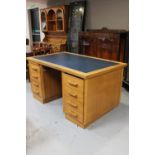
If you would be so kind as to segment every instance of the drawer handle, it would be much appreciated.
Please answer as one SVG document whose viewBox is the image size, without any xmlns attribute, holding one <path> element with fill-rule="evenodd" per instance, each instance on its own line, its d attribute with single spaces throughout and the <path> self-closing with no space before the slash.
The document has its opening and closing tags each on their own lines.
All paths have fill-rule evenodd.
<svg viewBox="0 0 155 155">
<path fill-rule="evenodd" d="M 38 69 L 33 67 L 31 67 L 34 71 L 38 71 Z"/>
<path fill-rule="evenodd" d="M 77 108 L 77 105 L 71 102 L 68 102 L 68 104 L 75 108 Z"/>
<path fill-rule="evenodd" d="M 37 76 L 33 76 L 34 79 L 38 79 L 38 77 Z"/>
<path fill-rule="evenodd" d="M 39 87 L 39 84 L 33 83 L 33 85 L 36 85 L 34 86 Z"/>
<path fill-rule="evenodd" d="M 77 94 L 75 94 L 69 93 L 69 95 L 75 98 L 77 98 Z"/>
<path fill-rule="evenodd" d="M 69 115 L 73 116 L 71 117 L 76 117 L 77 119 L 78 115 L 77 114 L 71 111 L 70 110 Z"/>
<path fill-rule="evenodd" d="M 78 84 L 70 81 L 68 81 L 69 85 L 76 87 L 78 86 Z"/>
<path fill-rule="evenodd" d="M 33 92 L 38 95 L 40 93 L 38 92 Z"/>
<path fill-rule="evenodd" d="M 32 91 L 36 94 L 39 94 L 39 91 L 34 90 Z"/>
</svg>

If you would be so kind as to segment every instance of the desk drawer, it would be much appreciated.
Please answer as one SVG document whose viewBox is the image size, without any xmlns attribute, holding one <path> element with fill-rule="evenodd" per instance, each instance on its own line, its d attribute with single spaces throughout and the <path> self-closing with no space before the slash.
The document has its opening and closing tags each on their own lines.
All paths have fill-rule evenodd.
<svg viewBox="0 0 155 155">
<path fill-rule="evenodd" d="M 83 89 L 84 83 L 82 79 L 76 77 L 63 73 L 63 85 L 66 90 L 66 87 L 73 88 L 71 89 L 76 90 L 80 92 L 83 92 Z"/>
<path fill-rule="evenodd" d="M 63 76 L 63 109 L 66 114 L 68 114 L 68 112 L 73 111 L 74 113 L 72 114 L 76 113 L 77 117 L 73 116 L 71 117 L 74 118 L 81 122 L 81 121 L 83 118 L 81 120 L 81 117 L 83 117 L 83 113 L 84 109 L 83 111 L 84 94 L 83 89 L 84 91 L 84 83 L 82 79 L 76 77 L 63 73 L 62 78 Z"/>
<path fill-rule="evenodd" d="M 63 93 L 65 97 L 66 95 L 66 98 L 71 99 L 73 101 L 83 103 L 83 92 L 77 91 L 73 89 L 68 87 L 64 87 L 64 91 L 63 89 L 64 93 Z"/>
<path fill-rule="evenodd" d="M 31 80 L 38 81 L 39 83 L 40 79 L 40 72 L 37 72 L 30 69 L 30 76 Z"/>
<path fill-rule="evenodd" d="M 42 93 L 41 89 L 40 84 L 32 80 L 31 83 L 32 90 L 34 94 L 40 97 L 42 97 Z"/>
<path fill-rule="evenodd" d="M 29 68 L 30 72 L 30 76 L 31 80 L 40 81 L 40 74 L 41 70 L 39 65 L 31 62 L 30 64 L 29 62 L 29 66 L 30 70 Z"/>
<path fill-rule="evenodd" d="M 39 64 L 33 63 L 35 62 L 30 62 L 29 65 L 30 69 L 37 72 L 40 72 L 40 68 Z"/>
<path fill-rule="evenodd" d="M 79 121 L 79 122 L 83 123 L 83 115 L 79 113 L 68 107 L 66 111 L 67 116 L 68 115 L 75 120 Z"/>
<path fill-rule="evenodd" d="M 82 102 L 70 97 L 66 94 L 63 96 L 63 99 L 64 111 L 68 108 L 70 108 L 77 112 L 81 114 L 83 114 L 83 102 Z"/>
</svg>

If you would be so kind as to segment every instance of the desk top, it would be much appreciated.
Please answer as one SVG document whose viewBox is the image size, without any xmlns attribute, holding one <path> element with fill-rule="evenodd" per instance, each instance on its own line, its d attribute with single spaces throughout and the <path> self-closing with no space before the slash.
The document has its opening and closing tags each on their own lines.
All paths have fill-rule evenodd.
<svg viewBox="0 0 155 155">
<path fill-rule="evenodd" d="M 78 76 L 82 78 L 87 78 L 92 77 L 98 75 L 102 73 L 108 72 L 112 70 L 121 69 L 125 67 L 127 65 L 124 63 L 113 61 L 103 59 L 95 58 L 83 55 L 75 54 L 67 52 L 60 52 L 62 53 L 57 53 L 49 55 L 39 56 L 28 58 L 28 60 L 36 62 L 42 65 L 56 69 L 71 74 Z"/>
<path fill-rule="evenodd" d="M 77 55 L 70 54 L 66 53 L 61 53 L 59 54 L 52 55 L 37 57 L 36 59 L 44 61 L 51 63 L 52 63 L 63 66 L 63 67 L 67 67 L 81 72 L 87 73 L 93 71 L 111 66 L 118 64 L 116 63 L 103 60 L 100 60 L 88 57 L 84 57 Z"/>
</svg>

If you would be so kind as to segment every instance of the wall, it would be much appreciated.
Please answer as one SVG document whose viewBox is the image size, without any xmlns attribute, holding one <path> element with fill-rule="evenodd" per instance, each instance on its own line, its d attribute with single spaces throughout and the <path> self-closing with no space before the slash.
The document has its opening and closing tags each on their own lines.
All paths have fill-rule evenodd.
<svg viewBox="0 0 155 155">
<path fill-rule="evenodd" d="M 128 30 L 129 28 L 129 0 L 88 0 L 87 10 L 87 14 L 86 19 L 87 19 L 86 24 L 86 28 L 99 29 L 103 27 L 106 27 L 116 29 L 124 29 Z"/>
<path fill-rule="evenodd" d="M 87 5 L 86 24 L 86 29 L 99 29 L 103 27 L 106 27 L 114 29 L 124 29 L 128 30 L 129 28 L 129 0 L 87 0 Z M 70 4 L 68 3 L 75 1 L 79 1 L 77 0 L 49 0 L 48 5 L 57 5 Z"/>
<path fill-rule="evenodd" d="M 33 0 L 30 1 L 30 0 L 26 2 L 26 25 L 27 23 L 26 28 L 26 38 L 29 38 L 30 39 L 30 43 L 32 43 L 31 33 L 32 33 L 30 28 L 31 26 L 31 24 L 29 20 L 28 9 L 37 8 L 41 9 L 42 8 L 46 8 L 47 6 L 47 5 L 46 1 L 40 2 L 42 1 L 38 2 L 40 1 L 37 2 Z M 44 33 L 41 32 L 41 27 L 40 25 L 40 29 L 41 41 L 44 37 Z M 39 15 L 40 17 L 40 13 L 39 11 Z"/>
<path fill-rule="evenodd" d="M 99 28 L 106 27 L 116 29 L 124 29 L 128 30 L 129 28 L 129 0 L 87 0 L 87 5 L 86 24 L 86 29 L 101 29 Z M 45 8 L 49 6 L 56 5 L 61 5 L 68 4 L 71 2 L 76 1 L 74 0 L 47 0 L 37 1 L 37 2 L 33 0 L 28 0 L 26 4 L 26 9 L 29 9 L 37 7 L 41 8 Z M 26 32 L 26 37 L 31 39 L 30 36 L 29 24 L 28 19 L 28 12 L 26 12 L 27 27 Z M 44 35 L 41 31 L 41 39 L 45 38 L 44 37 Z"/>
</svg>

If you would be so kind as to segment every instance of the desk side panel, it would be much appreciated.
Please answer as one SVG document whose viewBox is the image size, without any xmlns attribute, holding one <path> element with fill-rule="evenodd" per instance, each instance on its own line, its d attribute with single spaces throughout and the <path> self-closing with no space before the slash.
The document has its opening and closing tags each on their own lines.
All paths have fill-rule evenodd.
<svg viewBox="0 0 155 155">
<path fill-rule="evenodd" d="M 119 69 L 121 70 L 116 70 L 102 75 L 97 77 L 85 80 L 85 87 L 84 114 L 84 122 L 85 126 L 87 126 L 94 121 L 103 115 L 111 110 L 118 105 L 120 101 L 121 87 L 122 85 L 123 69 Z"/>
</svg>

